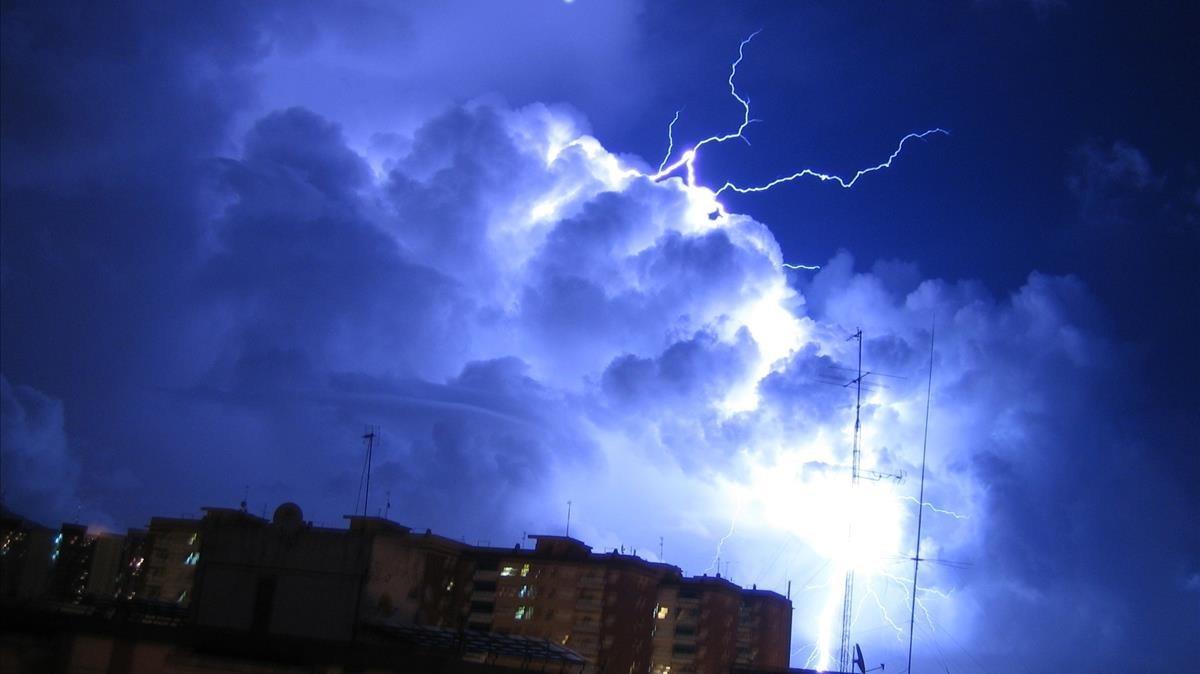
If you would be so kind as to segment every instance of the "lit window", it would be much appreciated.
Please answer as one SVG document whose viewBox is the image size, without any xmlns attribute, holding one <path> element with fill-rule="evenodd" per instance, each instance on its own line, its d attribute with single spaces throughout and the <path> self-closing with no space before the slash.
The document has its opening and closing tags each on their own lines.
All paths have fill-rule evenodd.
<svg viewBox="0 0 1200 674">
<path fill-rule="evenodd" d="M 517 607 L 514 616 L 516 620 L 528 620 L 532 618 L 533 612 L 533 607 L 521 605 Z"/>
<path fill-rule="evenodd" d="M 532 586 L 527 585 L 523 585 L 518 592 L 518 598 L 527 598 L 536 596 L 536 588 Z"/>
<path fill-rule="evenodd" d="M 530 569 L 530 564 L 527 563 L 522 566 L 520 574 L 523 577 L 528 576 Z"/>
<path fill-rule="evenodd" d="M 191 552 L 187 557 L 184 563 L 187 565 L 191 565 L 193 566 L 197 564 L 200 557 L 200 553 L 196 552 Z"/>
<path fill-rule="evenodd" d="M 188 542 L 188 546 L 195 545 L 196 542 L 199 534 L 193 533 L 190 537 Z"/>
<path fill-rule="evenodd" d="M 188 595 L 188 590 L 183 590 L 179 595 L 175 603 L 181 603 L 185 601 Z"/>
<path fill-rule="evenodd" d="M 504 566 L 499 574 L 506 577 L 515 575 L 516 571 L 516 567 L 512 566 Z"/>
<path fill-rule="evenodd" d="M 669 607 L 659 605 L 656 609 L 656 615 L 657 619 L 666 619 L 668 615 L 669 611 Z"/>
<path fill-rule="evenodd" d="M 445 587 L 446 592 L 447 591 L 451 591 L 454 587 L 455 584 L 453 580 L 450 580 Z"/>
</svg>

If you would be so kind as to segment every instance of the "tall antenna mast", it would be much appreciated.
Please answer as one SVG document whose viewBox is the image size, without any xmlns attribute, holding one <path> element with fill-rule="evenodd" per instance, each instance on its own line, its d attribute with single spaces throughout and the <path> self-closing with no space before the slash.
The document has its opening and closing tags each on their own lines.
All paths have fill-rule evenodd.
<svg viewBox="0 0 1200 674">
<path fill-rule="evenodd" d="M 377 427 L 373 426 L 368 426 L 362 437 L 366 445 L 365 470 L 365 487 L 363 503 L 363 517 L 368 516 L 369 493 L 373 453 L 373 447 L 378 434 Z"/>
<path fill-rule="evenodd" d="M 913 634 L 915 626 L 915 606 L 920 556 L 921 533 L 922 529 L 924 505 L 924 499 L 923 495 L 926 465 L 926 458 L 931 401 L 931 393 L 934 355 L 935 323 L 931 322 L 930 354 L 927 387 L 927 395 L 922 454 L 922 461 L 918 507 L 918 523 L 914 558 L 914 569 L 911 600 L 910 605 L 910 624 L 908 650 L 908 660 L 906 672 L 911 672 L 913 640 Z"/>
<path fill-rule="evenodd" d="M 571 515 L 572 501 L 568 499 L 567 504 L 568 508 L 567 509 L 566 532 L 566 537 L 570 538 L 570 525 Z"/>
<path fill-rule="evenodd" d="M 858 341 L 857 356 L 857 376 L 851 383 L 855 384 L 856 393 L 855 416 L 851 473 L 852 479 L 852 488 L 857 486 L 859 481 L 861 461 L 860 441 L 861 419 L 861 398 L 862 382 L 865 376 L 862 370 L 862 352 L 863 334 L 860 328 L 846 340 L 854 339 Z M 852 564 L 848 564 L 845 579 L 841 639 L 839 655 L 839 671 L 846 672 L 852 664 L 852 657 L 850 643 L 850 635 L 852 620 L 853 589 L 855 572 Z M 853 518 L 851 518 L 848 534 L 848 545 L 852 545 Z"/>
</svg>

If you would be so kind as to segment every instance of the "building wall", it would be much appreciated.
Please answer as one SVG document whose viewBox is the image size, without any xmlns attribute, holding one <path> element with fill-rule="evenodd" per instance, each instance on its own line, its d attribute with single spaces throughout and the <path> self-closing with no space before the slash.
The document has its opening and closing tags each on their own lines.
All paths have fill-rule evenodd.
<svg viewBox="0 0 1200 674">
<path fill-rule="evenodd" d="M 148 533 L 144 530 L 130 529 L 124 539 L 120 567 L 117 573 L 116 586 L 116 595 L 121 599 L 129 600 L 145 596 L 145 580 L 148 569 L 147 562 L 152 550 L 152 543 Z"/>
<path fill-rule="evenodd" d="M 425 574 L 425 557 L 424 552 L 408 544 L 405 536 L 377 535 L 371 542 L 370 562 L 363 600 L 359 614 L 361 619 L 371 622 L 384 622 L 403 625 L 417 624 L 422 593 L 429 588 L 422 587 Z"/>
<path fill-rule="evenodd" d="M 712 674 L 728 672 L 734 663 L 736 654 L 738 621 L 740 605 L 740 588 L 721 578 L 685 578 L 666 584 L 659 589 L 656 617 L 661 615 L 654 628 L 653 653 L 650 671 L 654 674 L 674 674 L 683 673 Z"/>
<path fill-rule="evenodd" d="M 102 533 L 95 537 L 89 576 L 85 594 L 96 598 L 112 599 L 116 597 L 118 577 L 121 571 L 124 543 L 124 536 Z"/>
<path fill-rule="evenodd" d="M 700 613 L 697 649 L 697 673 L 702 674 L 725 674 L 732 667 L 736 653 L 736 634 L 740 605 L 740 588 L 727 581 L 716 579 L 686 579 L 683 586 L 696 585 L 700 591 Z"/>
<path fill-rule="evenodd" d="M 57 534 L 52 530 L 15 517 L 11 518 L 5 517 L 0 522 L 0 597 L 27 599 L 40 596 L 45 593 L 52 564 L 51 556 L 54 538 Z"/>
<path fill-rule="evenodd" d="M 154 601 L 175 603 L 181 606 L 189 605 L 192 597 L 195 572 L 201 549 L 201 520 L 156 517 L 151 519 L 149 529 L 150 553 L 145 562 L 145 573 L 143 590 L 136 598 Z"/>
<path fill-rule="evenodd" d="M 651 662 L 656 595 L 655 589 L 663 573 L 657 568 L 615 554 L 607 562 L 601 642 L 602 656 L 598 663 L 603 672 L 646 672 Z"/>
<path fill-rule="evenodd" d="M 459 629 L 465 627 L 469 610 L 468 601 L 474 569 L 473 561 L 462 554 L 467 546 L 451 540 L 436 536 L 427 531 L 424 535 L 410 535 L 410 542 L 423 552 L 425 558 L 424 571 L 420 584 L 420 600 L 416 620 L 418 624 Z"/>
<path fill-rule="evenodd" d="M 753 589 L 742 591 L 737 633 L 737 652 L 735 661 L 738 666 L 758 668 L 787 668 L 790 659 L 791 627 L 792 606 L 790 600 L 774 592 Z"/>
<path fill-rule="evenodd" d="M 351 525 L 369 533 L 371 550 L 369 568 L 359 615 L 363 621 L 401 625 L 415 624 L 459 629 L 467 625 L 474 561 L 463 554 L 468 545 L 426 532 L 422 534 L 411 534 L 408 529 L 391 523 L 377 522 Z M 355 521 L 365 518 L 351 518 Z"/>
<path fill-rule="evenodd" d="M 670 674 L 674 661 L 673 651 L 675 643 L 675 632 L 676 624 L 680 617 L 679 586 L 678 582 L 666 582 L 658 587 L 652 634 L 652 656 L 649 670 L 651 674 Z"/>
<path fill-rule="evenodd" d="M 242 526 L 224 526 L 209 521 L 204 530 L 202 573 L 197 579 L 194 622 L 199 627 L 328 640 L 349 640 L 353 635 L 369 559 L 370 542 L 364 533 L 314 528 L 305 525 L 253 524 Z"/>
<path fill-rule="evenodd" d="M 71 602 L 80 600 L 86 594 L 95 544 L 94 538 L 87 535 L 87 528 L 81 525 L 64 523 L 59 531 L 52 540 L 51 563 L 48 592 L 48 597 L 56 601 Z"/>
<path fill-rule="evenodd" d="M 646 672 L 651 666 L 658 584 L 664 576 L 678 573 L 677 569 L 617 553 L 595 554 L 583 543 L 562 537 L 540 537 L 534 550 L 495 551 L 481 558 L 481 568 L 476 570 L 471 623 L 477 626 L 488 624 L 493 631 L 544 639 L 571 648 L 589 661 L 588 672 Z"/>
</svg>

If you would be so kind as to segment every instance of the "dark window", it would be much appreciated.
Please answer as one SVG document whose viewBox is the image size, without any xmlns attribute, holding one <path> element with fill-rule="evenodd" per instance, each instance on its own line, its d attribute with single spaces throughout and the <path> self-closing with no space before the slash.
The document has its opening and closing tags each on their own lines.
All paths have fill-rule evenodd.
<svg viewBox="0 0 1200 674">
<path fill-rule="evenodd" d="M 470 607 L 472 612 L 492 612 L 494 609 L 494 602 L 472 601 Z"/>
<path fill-rule="evenodd" d="M 696 648 L 694 645 L 686 644 L 676 644 L 673 648 L 673 653 L 678 654 L 692 654 L 696 652 Z"/>
<path fill-rule="evenodd" d="M 481 558 L 476 563 L 476 570 L 481 571 L 496 571 L 499 567 L 499 558 Z"/>
<path fill-rule="evenodd" d="M 474 590 L 482 592 L 494 592 L 498 586 L 495 581 L 476 581 L 474 584 Z"/>
</svg>

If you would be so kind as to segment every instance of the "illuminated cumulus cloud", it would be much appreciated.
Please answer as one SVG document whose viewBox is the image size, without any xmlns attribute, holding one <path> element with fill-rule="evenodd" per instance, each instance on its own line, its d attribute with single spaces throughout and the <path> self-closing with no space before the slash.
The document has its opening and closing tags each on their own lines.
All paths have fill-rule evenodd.
<svg viewBox="0 0 1200 674">
<path fill-rule="evenodd" d="M 476 341 L 481 352 L 496 356 L 520 351 L 540 375 L 572 388 L 622 353 L 657 353 L 671 336 L 688 336 L 701 329 L 714 329 L 728 340 L 748 321 L 763 332 L 772 318 L 787 322 L 790 318 L 754 304 L 770 293 L 781 299 L 791 294 L 778 272 L 779 249 L 765 227 L 741 216 L 715 224 L 708 216 L 716 208 L 711 192 L 686 187 L 676 179 L 657 183 L 636 174 L 641 162 L 610 155 L 568 113 L 540 106 L 510 112 L 483 105 L 453 111 L 427 125 L 416 134 L 413 153 L 395 162 L 384 188 L 395 216 L 386 226 L 403 246 L 467 288 L 480 307 L 475 325 L 489 336 Z"/>
<path fill-rule="evenodd" d="M 950 565 L 929 564 L 919 594 L 924 631 L 953 627 L 954 638 L 967 638 L 996 588 L 961 567 L 1022 559 L 1023 550 L 994 547 L 1013 524 L 1007 502 L 996 497 L 1036 463 L 1060 465 L 1065 447 L 1081 440 L 1059 398 L 1087 405 L 1086 382 L 1102 375 L 1109 350 L 1087 293 L 1076 280 L 1034 274 L 1012 295 L 997 298 L 976 283 L 923 280 L 914 267 L 892 262 L 861 273 L 844 254 L 807 277 L 791 276 L 767 227 L 741 214 L 716 215 L 713 192 L 677 177 L 654 181 L 644 161 L 609 154 L 572 112 L 538 105 L 516 110 L 480 103 L 452 110 L 416 132 L 408 156 L 386 158 L 366 194 L 367 218 L 394 240 L 403 258 L 439 277 L 459 303 L 442 304 L 454 338 L 434 347 L 428 362 L 444 362 L 449 388 L 461 387 L 453 362 L 508 362 L 533 389 L 500 388 L 522 422 L 520 432 L 464 414 L 447 416 L 438 427 L 406 426 L 418 440 L 390 456 L 402 475 L 468 475 L 443 492 L 449 503 L 466 491 L 506 484 L 513 488 L 493 503 L 511 527 L 557 527 L 566 499 L 575 502 L 575 533 L 603 547 L 625 545 L 653 558 L 661 534 L 670 560 L 693 572 L 714 571 L 717 545 L 737 580 L 782 589 L 786 579 L 796 581 L 798 661 L 828 662 L 840 619 L 841 575 L 848 565 L 858 569 L 856 626 L 885 652 L 899 646 L 907 602 L 915 517 L 930 324 L 937 320 L 939 335 L 923 555 Z M 865 368 L 905 378 L 869 377 L 862 418 L 865 479 L 852 493 L 848 468 L 854 414 L 849 390 L 829 382 L 851 380 L 856 344 L 845 340 L 858 327 L 865 329 Z M 471 438 L 451 449 L 450 436 Z M 1044 587 L 1029 596 L 1052 596 Z"/>
</svg>

